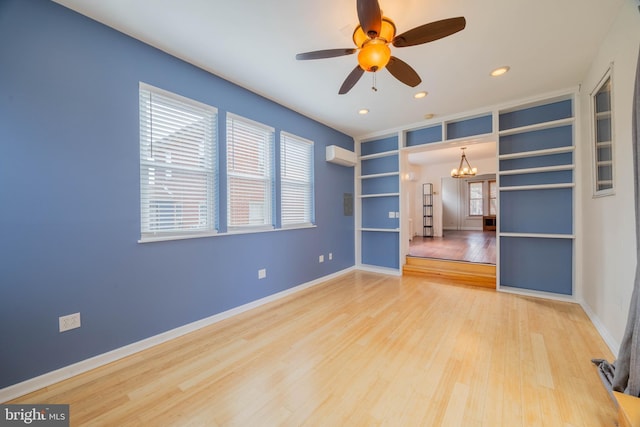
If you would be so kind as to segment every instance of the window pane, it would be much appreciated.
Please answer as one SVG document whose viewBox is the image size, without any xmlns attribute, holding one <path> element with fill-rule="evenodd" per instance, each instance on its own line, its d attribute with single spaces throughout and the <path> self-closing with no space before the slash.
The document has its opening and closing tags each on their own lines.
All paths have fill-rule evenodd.
<svg viewBox="0 0 640 427">
<path fill-rule="evenodd" d="M 490 199 L 489 212 L 490 215 L 497 215 L 497 203 L 496 199 Z"/>
<path fill-rule="evenodd" d="M 271 128 L 234 115 L 227 114 L 227 223 L 228 227 L 257 227 L 272 226 L 272 201 L 273 187 L 272 160 L 274 132 Z"/>
<path fill-rule="evenodd" d="M 489 181 L 489 215 L 497 215 L 497 182 L 495 181 Z"/>
<path fill-rule="evenodd" d="M 470 215 L 475 216 L 482 215 L 483 211 L 482 200 L 476 200 L 478 199 L 474 200 L 471 200 L 470 205 Z"/>
<path fill-rule="evenodd" d="M 280 158 L 281 182 L 281 220 L 283 226 L 299 224 L 313 224 L 313 142 L 281 132 Z"/>
<path fill-rule="evenodd" d="M 593 96 L 594 132 L 595 156 L 595 190 L 596 194 L 601 192 L 608 193 L 613 189 L 613 179 L 614 171 L 613 156 L 611 94 L 611 78 L 608 76 Z"/>
<path fill-rule="evenodd" d="M 474 216 L 483 215 L 483 182 L 470 182 L 469 185 L 469 215 Z"/>
<path fill-rule="evenodd" d="M 143 238 L 169 234 L 176 235 L 209 233 L 215 230 L 214 204 L 215 178 L 215 147 L 217 111 L 213 108 L 146 85 L 141 85 L 139 94 L 140 120 L 141 214 L 141 233 Z"/>
</svg>

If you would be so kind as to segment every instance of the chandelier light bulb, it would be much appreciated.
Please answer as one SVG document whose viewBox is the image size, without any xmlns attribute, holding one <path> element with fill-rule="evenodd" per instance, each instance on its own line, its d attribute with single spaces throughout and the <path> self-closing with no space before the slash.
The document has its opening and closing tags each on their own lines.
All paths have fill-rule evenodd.
<svg viewBox="0 0 640 427">
<path fill-rule="evenodd" d="M 458 168 L 453 168 L 451 172 L 451 176 L 455 178 L 460 178 L 471 177 L 476 175 L 478 170 L 476 167 L 471 167 L 467 158 L 466 159 L 465 151 L 466 147 L 461 148 L 462 152 L 460 163 Z"/>
</svg>

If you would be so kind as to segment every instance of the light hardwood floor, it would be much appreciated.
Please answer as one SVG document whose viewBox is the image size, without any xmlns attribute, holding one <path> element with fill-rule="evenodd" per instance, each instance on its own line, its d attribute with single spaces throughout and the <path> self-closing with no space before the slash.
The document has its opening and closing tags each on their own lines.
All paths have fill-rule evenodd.
<svg viewBox="0 0 640 427">
<path fill-rule="evenodd" d="M 616 410 L 589 359 L 596 357 L 611 359 L 611 354 L 579 305 L 517 296 L 485 289 L 433 282 L 417 276 L 393 277 L 358 271 L 337 278 L 90 372 L 20 398 L 13 403 L 67 403 L 71 405 L 71 425 L 215 426 L 220 425 L 257 426 L 492 426 L 615 426 Z"/>
</svg>

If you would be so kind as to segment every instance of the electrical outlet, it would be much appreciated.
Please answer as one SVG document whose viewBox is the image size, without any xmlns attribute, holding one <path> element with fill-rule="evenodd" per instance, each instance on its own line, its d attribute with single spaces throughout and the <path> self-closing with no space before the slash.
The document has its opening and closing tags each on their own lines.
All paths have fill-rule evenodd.
<svg viewBox="0 0 640 427">
<path fill-rule="evenodd" d="M 332 260 L 333 256 L 332 258 L 332 254 L 331 251 L 328 255 L 329 260 Z"/>
<path fill-rule="evenodd" d="M 59 332 L 62 332 L 81 327 L 81 322 L 80 313 L 75 313 L 68 315 L 59 317 Z"/>
<path fill-rule="evenodd" d="M 319 258 L 319 263 L 323 263 L 324 261 L 324 255 L 320 255 Z"/>
<path fill-rule="evenodd" d="M 395 212 L 391 212 L 391 210 L 388 214 L 388 217 L 391 218 L 395 218 Z"/>
<path fill-rule="evenodd" d="M 266 269 L 264 268 L 258 270 L 258 277 L 259 279 L 263 279 L 266 278 Z"/>
</svg>

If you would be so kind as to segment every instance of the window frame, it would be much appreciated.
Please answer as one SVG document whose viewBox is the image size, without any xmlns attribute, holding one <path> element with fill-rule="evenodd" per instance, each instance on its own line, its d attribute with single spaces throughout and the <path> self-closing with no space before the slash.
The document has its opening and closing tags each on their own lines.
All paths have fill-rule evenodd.
<svg viewBox="0 0 640 427">
<path fill-rule="evenodd" d="M 610 196 L 615 194 L 615 173 L 616 169 L 615 160 L 615 138 L 614 115 L 613 107 L 614 103 L 613 84 L 613 64 L 611 64 L 590 94 L 590 105 L 591 135 L 592 147 L 591 145 L 592 161 L 592 186 L 594 198 L 601 197 Z M 605 161 L 610 163 L 610 168 L 611 180 L 600 180 L 599 165 L 602 161 L 599 153 L 600 149 L 608 145 L 611 159 Z M 609 85 L 609 109 L 601 112 L 597 112 L 597 103 L 596 98 L 607 84 Z M 598 141 L 599 137 L 598 126 L 599 120 L 608 120 L 610 135 L 610 141 Z M 599 186 L 602 181 L 610 181 L 611 187 L 599 189 Z"/>
<path fill-rule="evenodd" d="M 225 124 L 226 162 L 227 202 L 226 208 L 227 212 L 227 233 L 246 233 L 266 231 L 275 229 L 274 213 L 275 201 L 275 169 L 274 165 L 275 135 L 275 128 L 233 113 L 227 113 Z M 260 176 L 256 174 L 252 175 L 246 172 L 239 172 L 232 170 L 231 147 L 233 143 L 232 138 L 233 126 L 230 126 L 230 122 L 237 122 L 256 132 L 264 132 L 269 137 L 262 153 L 257 152 L 258 159 L 262 159 L 265 164 L 264 170 L 269 174 Z M 263 213 L 267 214 L 261 224 L 251 224 L 250 220 L 246 224 L 232 223 L 234 217 L 232 211 L 236 205 L 232 201 L 233 196 L 238 193 L 232 191 L 232 182 L 234 177 L 240 180 L 251 180 L 263 182 L 265 190 L 264 195 L 264 201 L 267 205 L 263 207 Z M 243 199 L 247 201 L 248 217 L 250 219 L 251 206 L 255 206 L 255 201 Z"/>
<path fill-rule="evenodd" d="M 314 156 L 315 142 L 284 131 L 280 131 L 280 172 L 279 176 L 280 182 L 280 225 L 282 229 L 311 227 L 315 225 L 315 185 Z M 285 195 L 287 184 L 291 185 L 308 186 L 308 194 L 304 203 L 301 203 L 302 210 L 305 211 L 305 217 L 303 221 L 291 222 L 285 221 Z M 308 169 L 304 180 L 289 178 L 287 176 L 287 163 L 286 154 L 288 150 L 285 146 L 288 142 L 300 145 L 305 145 L 308 152 Z"/>
<path fill-rule="evenodd" d="M 485 208 L 485 180 L 468 180 L 467 183 L 467 211 L 468 217 L 472 218 L 476 218 L 484 216 Z M 472 200 L 480 200 L 482 203 L 481 214 L 471 214 L 471 204 Z M 472 199 L 471 194 L 471 186 L 475 184 L 480 184 L 480 186 L 482 193 L 480 198 L 476 198 Z"/>
<path fill-rule="evenodd" d="M 139 102 L 139 125 L 140 209 L 140 243 L 212 236 L 218 234 L 217 184 L 219 179 L 217 164 L 218 146 L 218 137 L 217 126 L 218 112 L 217 108 L 153 86 L 140 81 L 138 90 Z M 178 153 L 168 148 L 164 150 L 169 156 L 169 161 L 156 161 L 153 154 L 153 111 L 146 112 L 145 108 L 153 108 L 152 100 L 154 95 L 169 102 L 174 107 L 185 106 L 181 113 L 186 115 L 198 112 L 204 115 L 203 121 L 208 119 L 210 127 L 202 126 L 208 139 L 196 150 L 202 158 L 203 166 L 188 166 L 171 163 L 172 153 Z M 154 191 L 153 184 L 146 185 L 154 176 L 157 169 L 164 169 L 170 180 L 173 176 L 173 171 L 179 171 L 185 174 L 204 174 L 206 179 L 200 183 L 205 185 L 205 217 L 207 221 L 200 228 L 191 226 L 163 231 L 149 228 L 153 212 L 166 211 L 175 215 L 177 211 L 182 219 L 185 205 L 177 203 L 178 198 L 174 199 L 150 198 L 149 193 Z M 184 180 L 178 179 L 172 182 L 179 187 L 184 184 Z M 200 214 L 203 207 L 201 203 L 198 207 L 198 222 L 202 221 Z M 167 211 L 162 205 L 174 205 L 173 212 Z M 160 130 L 161 126 L 156 126 L 161 134 L 167 130 Z M 197 159 L 196 154 L 190 159 Z M 174 122 L 175 127 L 181 125 Z M 157 114 L 160 107 L 156 106 Z M 143 106 L 143 101 L 148 103 Z"/>
</svg>

